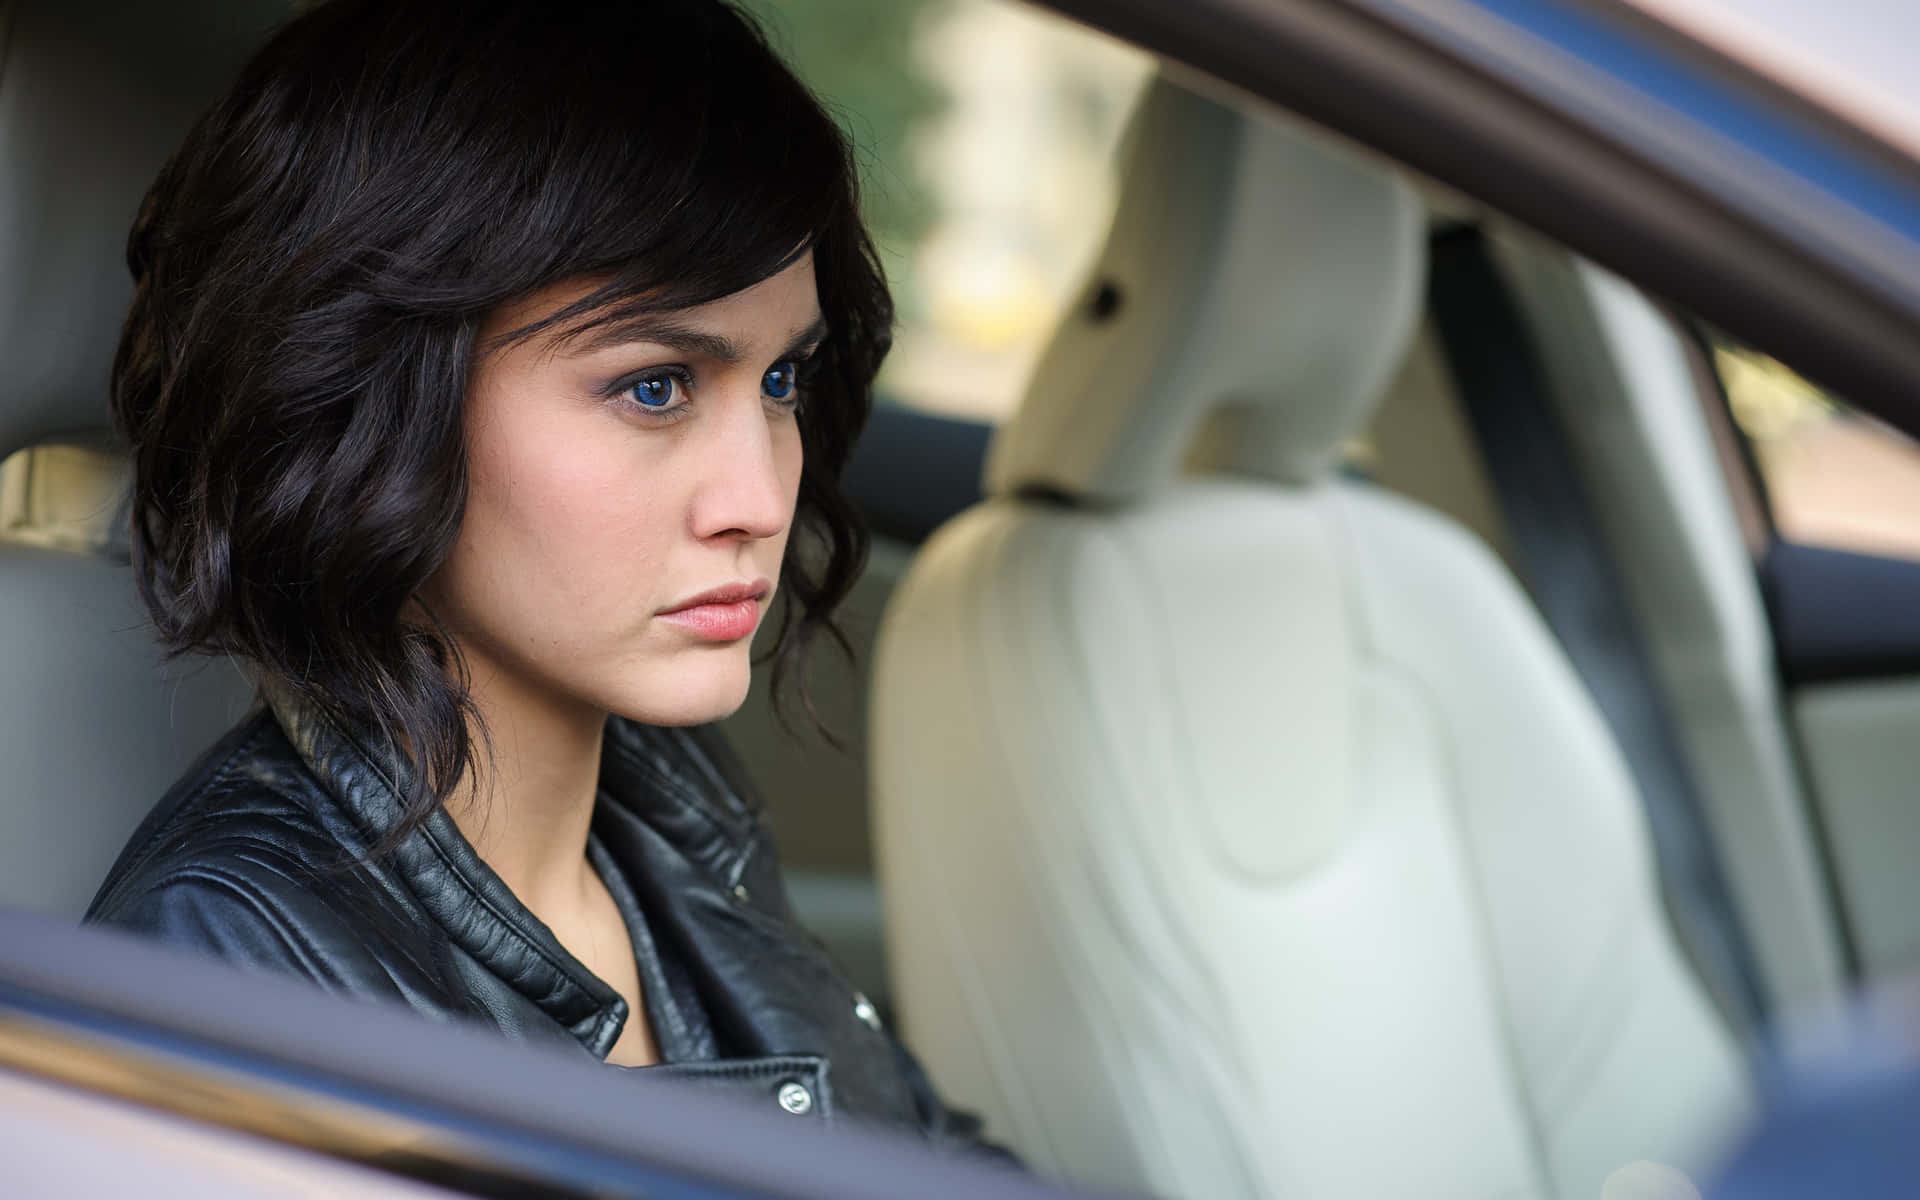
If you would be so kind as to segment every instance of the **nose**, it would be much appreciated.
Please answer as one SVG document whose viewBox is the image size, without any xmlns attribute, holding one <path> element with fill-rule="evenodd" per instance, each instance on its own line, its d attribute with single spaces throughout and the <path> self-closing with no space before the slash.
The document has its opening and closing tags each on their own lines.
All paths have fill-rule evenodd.
<svg viewBox="0 0 1920 1200">
<path fill-rule="evenodd" d="M 800 461 L 798 433 L 790 419 L 770 417 L 755 387 L 750 394 L 729 395 L 723 403 L 708 411 L 702 446 L 702 479 L 690 513 L 693 536 L 703 541 L 719 538 L 751 540 L 773 537 L 783 532 L 791 519 Z"/>
</svg>

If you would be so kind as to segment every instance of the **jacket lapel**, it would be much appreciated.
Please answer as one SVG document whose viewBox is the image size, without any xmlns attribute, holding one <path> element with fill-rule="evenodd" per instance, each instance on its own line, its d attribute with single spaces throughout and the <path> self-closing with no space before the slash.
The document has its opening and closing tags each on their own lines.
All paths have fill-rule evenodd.
<svg viewBox="0 0 1920 1200">
<path fill-rule="evenodd" d="M 759 824 L 757 798 L 722 743 L 706 729 L 669 730 L 640 727 L 615 719 L 606 742 L 622 751 L 603 757 L 602 787 L 610 801 L 597 816 L 596 831 L 629 878 L 655 931 L 693 970 L 725 1051 L 747 1056 L 817 1056 L 833 1065 L 833 1090 L 842 1110 L 866 1114 L 912 1114 L 915 1106 L 896 1069 L 892 1042 L 871 1015 L 872 1011 L 819 944 L 792 919 L 772 844 Z"/>
<path fill-rule="evenodd" d="M 561 946 L 550 931 L 482 860 L 443 808 L 398 843 L 387 861 L 420 908 L 466 954 L 571 1033 L 590 1052 L 604 1059 L 627 1016 L 627 1003 Z M 292 746 L 335 804 L 351 818 L 367 844 L 376 846 L 400 821 L 404 808 L 399 798 L 407 782 L 404 764 L 372 755 L 363 743 L 281 686 L 264 687 L 267 701 Z"/>
</svg>

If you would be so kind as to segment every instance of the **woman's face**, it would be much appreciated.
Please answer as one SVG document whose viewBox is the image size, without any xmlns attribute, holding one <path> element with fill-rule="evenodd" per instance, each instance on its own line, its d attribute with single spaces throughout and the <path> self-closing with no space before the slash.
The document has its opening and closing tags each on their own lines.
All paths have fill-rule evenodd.
<svg viewBox="0 0 1920 1200">
<path fill-rule="evenodd" d="M 794 406 L 801 396 L 796 372 L 824 335 L 810 254 L 774 277 L 712 303 L 593 330 L 567 341 L 540 334 L 488 352 L 489 340 L 555 311 L 592 291 L 589 284 L 560 284 L 503 307 L 484 327 L 466 404 L 469 492 L 464 518 L 450 556 L 425 590 L 425 598 L 460 643 L 476 690 L 491 700 L 607 711 L 655 725 L 698 723 L 729 714 L 743 701 L 749 682 L 749 644 L 776 583 L 795 508 L 803 455 Z"/>
</svg>

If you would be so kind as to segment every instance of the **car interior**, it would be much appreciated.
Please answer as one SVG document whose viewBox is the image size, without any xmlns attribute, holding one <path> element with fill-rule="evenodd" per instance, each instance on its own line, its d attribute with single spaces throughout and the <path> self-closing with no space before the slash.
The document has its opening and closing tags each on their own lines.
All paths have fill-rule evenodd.
<svg viewBox="0 0 1920 1200">
<path fill-rule="evenodd" d="M 853 653 L 812 664 L 813 703 L 832 740 L 771 701 L 762 678 L 725 730 L 762 785 L 796 910 L 922 1057 L 941 1089 L 1041 1171 L 1082 1186 L 1180 1196 L 1597 1196 L 1610 1174 L 1640 1159 L 1703 1172 L 1753 1108 L 1760 1040 L 1920 963 L 1920 810 L 1904 799 L 1920 768 L 1920 564 L 1783 537 L 1721 371 L 1716 332 L 1475 202 L 1302 122 L 1169 65 L 1142 88 L 1117 159 L 1112 223 L 1004 424 L 880 403 L 847 478 L 875 534 L 867 570 L 839 617 Z M 127 468 L 108 431 L 104 383 L 128 294 L 121 246 L 142 192 L 190 121 L 285 8 L 265 0 L 137 6 L 71 0 L 6 5 L 0 28 L 0 339 L 13 380 L 0 405 L 1 905 L 77 918 L 129 832 L 176 776 L 253 702 L 245 675 L 226 661 L 162 660 L 130 581 L 122 520 Z"/>
</svg>

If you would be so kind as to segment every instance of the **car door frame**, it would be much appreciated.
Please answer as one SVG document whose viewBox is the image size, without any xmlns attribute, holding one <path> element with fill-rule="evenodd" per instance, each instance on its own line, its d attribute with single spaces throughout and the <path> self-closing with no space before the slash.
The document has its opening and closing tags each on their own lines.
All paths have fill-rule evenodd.
<svg viewBox="0 0 1920 1200">
<path fill-rule="evenodd" d="M 1920 163 L 1817 105 L 1618 0 L 1278 0 L 1037 0 L 1044 6 L 1155 51 L 1200 77 L 1292 111 L 1486 204 L 1759 348 L 1881 418 L 1920 436 Z"/>
</svg>

